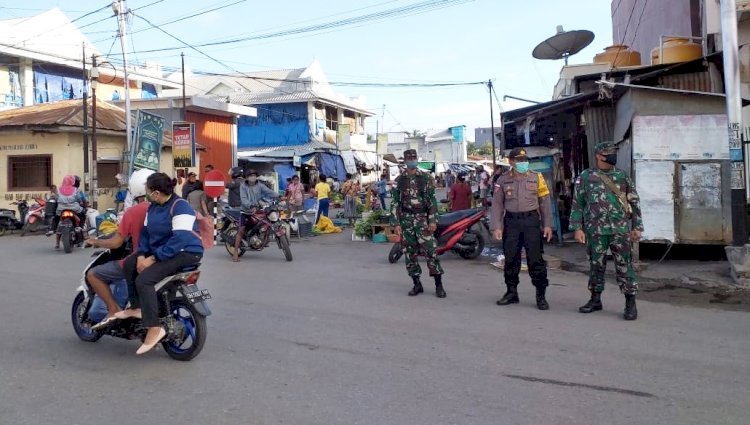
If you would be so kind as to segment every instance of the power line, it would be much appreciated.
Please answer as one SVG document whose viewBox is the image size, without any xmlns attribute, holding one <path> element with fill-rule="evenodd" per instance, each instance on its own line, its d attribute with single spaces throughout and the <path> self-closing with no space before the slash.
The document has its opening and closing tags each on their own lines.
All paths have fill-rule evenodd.
<svg viewBox="0 0 750 425">
<path fill-rule="evenodd" d="M 620 45 L 623 45 L 634 13 L 635 8 L 638 3 L 638 0 L 635 0 L 631 9 L 629 17 L 621 40 Z M 616 67 L 617 60 L 622 49 L 619 49 L 612 63 L 612 68 Z M 644 7 L 645 9 L 645 4 Z"/>
<path fill-rule="evenodd" d="M 401 16 L 427 12 L 435 9 L 473 1 L 475 0 L 428 0 L 413 4 L 372 13 L 319 24 L 301 27 L 269 33 L 218 41 L 195 44 L 194 47 L 205 47 L 239 43 L 249 41 L 273 38 L 291 35 L 301 34 L 335 28 L 384 20 Z M 143 50 L 139 53 L 146 53 L 166 51 L 178 49 L 181 47 L 172 47 Z"/>
<path fill-rule="evenodd" d="M 43 35 L 59 29 L 70 24 L 72 24 L 82 19 L 102 11 L 111 7 L 108 3 L 106 6 L 101 7 L 97 9 L 84 14 L 73 20 L 64 24 L 48 29 L 45 31 L 36 34 L 30 37 L 20 41 L 9 47 L 13 48 L 16 47 L 26 42 L 39 37 Z"/>
</svg>

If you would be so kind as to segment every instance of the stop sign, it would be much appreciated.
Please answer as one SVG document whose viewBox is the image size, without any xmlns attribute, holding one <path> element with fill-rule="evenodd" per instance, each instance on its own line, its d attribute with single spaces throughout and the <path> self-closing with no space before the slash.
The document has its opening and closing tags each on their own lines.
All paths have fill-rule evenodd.
<svg viewBox="0 0 750 425">
<path fill-rule="evenodd" d="M 203 184 L 205 193 L 212 198 L 217 198 L 224 193 L 225 189 L 225 180 L 224 176 L 219 170 L 213 170 L 205 174 L 204 184 Z"/>
</svg>

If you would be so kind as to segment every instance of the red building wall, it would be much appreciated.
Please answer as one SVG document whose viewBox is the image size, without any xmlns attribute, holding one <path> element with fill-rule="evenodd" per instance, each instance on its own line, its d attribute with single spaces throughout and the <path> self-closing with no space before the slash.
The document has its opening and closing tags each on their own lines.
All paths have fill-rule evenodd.
<svg viewBox="0 0 750 425">
<path fill-rule="evenodd" d="M 203 180 L 204 176 L 203 167 L 208 164 L 212 165 L 218 170 L 226 174 L 229 169 L 232 165 L 232 144 L 233 118 L 205 114 L 187 111 L 186 121 L 195 123 L 196 127 L 196 142 L 204 146 L 207 150 L 199 151 L 200 163 L 199 179 Z"/>
</svg>

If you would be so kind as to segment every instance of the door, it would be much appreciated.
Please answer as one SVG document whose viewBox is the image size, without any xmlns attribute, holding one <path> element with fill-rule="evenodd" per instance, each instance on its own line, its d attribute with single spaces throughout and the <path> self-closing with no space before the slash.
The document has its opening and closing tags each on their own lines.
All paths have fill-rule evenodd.
<svg viewBox="0 0 750 425">
<path fill-rule="evenodd" d="M 721 242 L 723 238 L 721 167 L 719 163 L 683 163 L 679 164 L 678 188 L 679 192 L 678 227 L 679 241 L 712 242 L 710 241 Z"/>
</svg>

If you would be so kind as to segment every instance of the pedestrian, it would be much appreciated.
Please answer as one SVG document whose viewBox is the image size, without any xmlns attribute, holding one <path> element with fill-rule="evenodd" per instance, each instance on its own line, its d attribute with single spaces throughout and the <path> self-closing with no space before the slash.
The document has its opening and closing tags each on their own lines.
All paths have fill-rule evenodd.
<svg viewBox="0 0 750 425">
<path fill-rule="evenodd" d="M 196 188 L 188 194 L 187 200 L 190 205 L 194 211 L 200 213 L 202 216 L 207 217 L 209 216 L 208 198 L 206 194 L 203 189 L 202 183 L 197 182 Z"/>
<path fill-rule="evenodd" d="M 321 215 L 328 217 L 331 188 L 329 184 L 326 179 L 326 175 L 320 173 L 319 178 L 319 182 L 315 186 L 314 193 L 318 202 L 318 210 L 315 221 L 316 225 Z"/>
<path fill-rule="evenodd" d="M 466 180 L 465 174 L 458 174 L 458 181 L 454 183 L 449 194 L 450 212 L 468 209 L 471 207 L 472 190 Z"/>
<path fill-rule="evenodd" d="M 626 301 L 623 316 L 625 320 L 637 320 L 636 296 L 638 287 L 632 263 L 632 243 L 636 243 L 640 240 L 643 226 L 638 194 L 632 180 L 621 170 L 615 167 L 617 160 L 617 146 L 612 142 L 600 142 L 595 146 L 596 168 L 585 169 L 576 180 L 569 227 L 574 230 L 575 240 L 582 244 L 586 244 L 590 262 L 590 273 L 588 287 L 592 298 L 584 305 L 578 309 L 582 314 L 602 310 L 601 294 L 604 290 L 607 250 L 611 252 L 615 262 L 616 278 L 621 291 L 625 295 Z"/>
<path fill-rule="evenodd" d="M 490 184 L 490 177 L 483 165 L 477 165 L 477 175 L 479 194 L 480 199 L 483 205 L 485 205 L 489 190 Z"/>
<path fill-rule="evenodd" d="M 188 196 L 191 191 L 195 190 L 198 184 L 197 174 L 194 172 L 189 172 L 188 175 L 187 182 L 185 182 L 182 188 L 182 192 L 181 194 L 183 199 L 187 199 Z"/>
<path fill-rule="evenodd" d="M 497 305 L 519 304 L 519 298 L 517 290 L 521 265 L 521 247 L 526 251 L 528 270 L 532 283 L 536 289 L 536 305 L 539 310 L 547 310 L 549 306 L 546 297 L 546 289 L 548 285 L 546 264 L 542 255 L 542 227 L 544 237 L 549 242 L 552 237 L 551 223 L 552 219 L 550 192 L 542 174 L 530 170 L 526 150 L 522 148 L 514 148 L 509 155 L 511 170 L 498 177 L 495 187 L 491 214 L 493 234 L 496 239 L 503 241 L 503 249 L 505 257 L 504 277 L 507 290 L 503 297 L 497 301 Z"/>
<path fill-rule="evenodd" d="M 391 214 L 391 223 L 395 228 L 396 234 L 400 236 L 407 271 L 413 282 L 413 288 L 407 295 L 414 296 L 424 292 L 420 279 L 422 271 L 417 259 L 419 253 L 425 254 L 429 273 L 434 278 L 437 298 L 446 298 L 446 293 L 443 287 L 442 278 L 443 270 L 436 254 L 436 241 L 434 234 L 437 229 L 437 202 L 435 196 L 435 183 L 433 178 L 425 172 L 418 170 L 417 152 L 413 149 L 404 150 L 404 159 L 406 166 L 406 171 L 398 176 L 392 191 Z"/>
<path fill-rule="evenodd" d="M 386 201 L 385 201 L 388 190 L 388 182 L 386 174 L 382 174 L 377 184 L 378 197 L 379 199 L 381 208 L 384 210 L 386 209 Z"/>
<path fill-rule="evenodd" d="M 455 185 L 456 179 L 454 175 L 453 175 L 451 170 L 449 169 L 448 169 L 445 174 L 444 181 L 445 179 L 445 186 L 449 192 L 454 183 Z"/>
<path fill-rule="evenodd" d="M 304 187 L 301 183 L 298 175 L 294 175 L 291 179 L 291 183 L 287 186 L 286 195 L 289 205 L 290 211 L 299 211 L 303 209 L 304 199 Z"/>
<path fill-rule="evenodd" d="M 214 170 L 214 166 L 212 164 L 208 164 L 204 166 L 204 175 Z M 204 178 L 205 180 L 205 177 Z"/>
<path fill-rule="evenodd" d="M 347 173 L 345 181 L 342 186 L 341 192 L 344 197 L 344 215 L 348 219 L 350 227 L 351 225 L 352 227 L 357 216 L 357 200 L 360 190 L 360 186 L 358 182 L 352 178 L 352 174 Z"/>
</svg>

